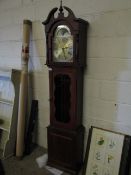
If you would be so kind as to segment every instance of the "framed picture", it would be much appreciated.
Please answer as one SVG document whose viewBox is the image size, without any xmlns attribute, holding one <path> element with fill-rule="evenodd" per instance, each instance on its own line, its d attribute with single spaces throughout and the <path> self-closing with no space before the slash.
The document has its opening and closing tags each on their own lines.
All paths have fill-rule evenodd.
<svg viewBox="0 0 131 175">
<path fill-rule="evenodd" d="M 89 135 L 85 160 L 85 167 L 83 173 L 83 175 L 128 175 L 129 171 L 129 166 L 130 160 L 131 154 L 130 156 L 131 144 L 131 140 L 130 136 L 129 136 L 122 134 L 99 128 L 94 127 L 92 126 L 90 130 L 90 134 Z"/>
</svg>

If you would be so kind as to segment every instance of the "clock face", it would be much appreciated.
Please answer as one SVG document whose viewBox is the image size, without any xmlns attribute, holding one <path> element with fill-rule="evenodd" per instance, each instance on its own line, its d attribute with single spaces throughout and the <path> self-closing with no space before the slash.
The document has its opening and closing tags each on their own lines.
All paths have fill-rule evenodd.
<svg viewBox="0 0 131 175">
<path fill-rule="evenodd" d="M 69 28 L 65 25 L 59 25 L 56 29 L 54 34 L 53 43 L 53 61 L 56 62 L 72 62 L 73 60 L 73 36 L 72 36 Z"/>
</svg>

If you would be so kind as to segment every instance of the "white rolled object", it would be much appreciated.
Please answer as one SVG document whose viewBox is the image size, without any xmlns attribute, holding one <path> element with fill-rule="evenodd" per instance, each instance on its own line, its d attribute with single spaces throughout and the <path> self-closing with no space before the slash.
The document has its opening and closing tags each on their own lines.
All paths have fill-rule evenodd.
<svg viewBox="0 0 131 175">
<path fill-rule="evenodd" d="M 26 113 L 27 109 L 28 85 L 28 69 L 29 51 L 30 34 L 31 28 L 31 21 L 27 20 L 24 20 L 23 23 L 23 36 L 22 51 L 21 58 L 22 56 L 21 64 L 22 62 L 21 69 L 22 67 L 21 74 L 20 86 L 19 101 L 18 115 L 17 132 L 16 150 L 16 157 L 21 158 L 23 157 L 24 149 L 25 145 L 24 147 L 25 130 Z"/>
</svg>

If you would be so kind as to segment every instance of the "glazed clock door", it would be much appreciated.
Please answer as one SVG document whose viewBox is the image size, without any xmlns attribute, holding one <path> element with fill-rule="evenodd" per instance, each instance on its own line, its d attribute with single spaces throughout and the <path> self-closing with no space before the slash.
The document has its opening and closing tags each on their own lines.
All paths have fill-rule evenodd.
<svg viewBox="0 0 131 175">
<path fill-rule="evenodd" d="M 51 103 L 50 110 L 51 108 L 50 115 L 51 125 L 56 126 L 67 128 L 71 128 L 76 124 L 75 120 L 76 112 L 75 114 L 76 104 L 75 106 L 76 99 L 76 95 L 75 97 L 76 91 L 76 85 L 75 87 L 76 82 L 74 78 L 75 72 L 70 70 L 71 71 L 67 71 L 67 70 L 62 72 L 61 69 L 56 69 L 58 70 L 52 71 L 50 73 L 50 84 L 52 88 L 50 90 L 51 99 Z"/>
<path fill-rule="evenodd" d="M 53 40 L 53 61 L 56 62 L 72 62 L 73 60 L 73 35 L 72 37 L 71 32 L 69 28 L 65 25 L 59 25 L 55 30 Z"/>
</svg>

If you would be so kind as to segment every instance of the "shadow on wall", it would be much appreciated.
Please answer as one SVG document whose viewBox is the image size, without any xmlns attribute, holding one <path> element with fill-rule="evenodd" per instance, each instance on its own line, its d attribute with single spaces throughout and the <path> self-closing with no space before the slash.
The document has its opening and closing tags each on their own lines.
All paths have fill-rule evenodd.
<svg viewBox="0 0 131 175">
<path fill-rule="evenodd" d="M 38 20 L 32 22 L 32 40 L 30 44 L 30 56 L 31 56 L 29 60 L 29 69 L 31 73 L 31 77 L 30 78 L 33 98 L 39 101 L 40 107 L 39 105 L 39 110 L 38 121 L 36 125 L 35 140 L 35 142 L 42 146 L 46 147 L 43 142 L 45 139 L 39 138 L 41 134 L 48 124 L 47 125 L 48 120 L 45 116 L 49 116 L 48 110 L 49 112 L 48 105 L 49 107 L 48 101 L 49 97 L 48 86 L 48 69 L 46 65 L 45 66 L 46 60 L 46 40 L 44 27 L 42 23 L 43 22 Z M 42 126 L 39 126 L 39 125 L 42 121 Z M 43 114 L 44 112 L 44 116 L 43 118 Z M 43 121 L 44 119 L 44 123 Z"/>
<path fill-rule="evenodd" d="M 0 175 L 5 175 L 5 173 L 1 160 L 0 161 Z"/>
<path fill-rule="evenodd" d="M 33 21 L 32 24 L 32 40 L 30 44 L 30 53 L 31 57 L 29 61 L 29 68 L 32 72 L 36 71 L 37 72 L 42 72 L 43 70 L 44 65 L 46 62 L 45 57 L 46 59 L 46 48 L 45 44 L 46 42 L 44 30 L 44 26 L 43 26 L 41 21 Z"/>
</svg>

